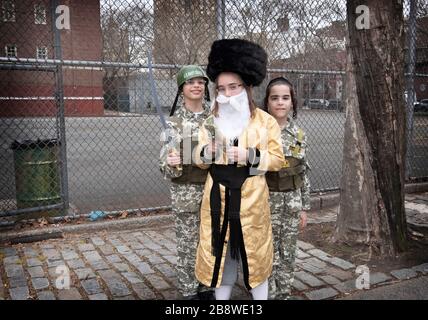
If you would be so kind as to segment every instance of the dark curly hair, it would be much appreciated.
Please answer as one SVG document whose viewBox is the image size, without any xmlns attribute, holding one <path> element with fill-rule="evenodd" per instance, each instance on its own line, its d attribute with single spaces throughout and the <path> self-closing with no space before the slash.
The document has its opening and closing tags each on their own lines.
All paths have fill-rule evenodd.
<svg viewBox="0 0 428 320">
<path fill-rule="evenodd" d="M 293 85 L 292 84 L 289 80 L 284 77 L 280 76 L 271 80 L 268 84 L 266 88 L 266 91 L 265 96 L 263 101 L 264 105 L 264 109 L 267 113 L 268 111 L 268 101 L 270 93 L 272 87 L 276 85 L 286 85 L 289 87 L 290 91 L 293 112 L 292 117 L 293 119 L 297 118 L 297 100 Z"/>
</svg>

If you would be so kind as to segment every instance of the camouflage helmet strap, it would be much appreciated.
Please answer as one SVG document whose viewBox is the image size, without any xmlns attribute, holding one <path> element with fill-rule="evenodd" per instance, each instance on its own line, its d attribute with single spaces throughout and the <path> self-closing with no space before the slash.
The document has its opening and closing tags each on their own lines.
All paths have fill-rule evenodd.
<svg viewBox="0 0 428 320">
<path fill-rule="evenodd" d="M 170 117 L 172 117 L 174 115 L 176 108 L 179 96 L 180 96 L 181 91 L 180 87 L 177 91 L 177 93 L 173 104 L 170 112 Z"/>
</svg>

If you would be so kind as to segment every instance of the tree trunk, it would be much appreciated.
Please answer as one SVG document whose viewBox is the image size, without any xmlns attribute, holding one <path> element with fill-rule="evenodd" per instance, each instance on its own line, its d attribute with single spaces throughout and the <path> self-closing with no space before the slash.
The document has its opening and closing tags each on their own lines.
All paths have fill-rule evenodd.
<svg viewBox="0 0 428 320">
<path fill-rule="evenodd" d="M 382 255 L 392 256 L 397 252 L 407 250 L 407 232 L 404 205 L 405 135 L 406 118 L 404 98 L 404 37 L 403 6 L 400 1 L 378 0 L 369 0 L 364 3 L 370 10 L 369 29 L 356 29 L 356 8 L 362 1 L 347 0 L 347 8 L 348 30 L 349 34 L 346 88 L 347 118 L 345 126 L 344 153 L 342 174 L 340 206 L 334 240 L 352 243 L 365 243 Z"/>
</svg>

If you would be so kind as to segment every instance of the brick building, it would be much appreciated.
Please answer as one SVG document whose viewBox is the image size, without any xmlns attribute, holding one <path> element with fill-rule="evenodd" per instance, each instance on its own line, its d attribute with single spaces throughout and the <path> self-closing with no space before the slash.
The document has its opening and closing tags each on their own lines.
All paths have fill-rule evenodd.
<svg viewBox="0 0 428 320">
<path fill-rule="evenodd" d="M 346 61 L 346 50 L 345 46 L 346 30 L 346 23 L 343 21 L 334 21 L 327 26 L 317 29 L 314 37 L 307 39 L 299 45 L 298 50 L 287 58 L 272 61 L 272 68 L 284 68 L 298 70 L 312 70 L 314 73 L 298 76 L 289 75 L 297 89 L 299 103 L 304 103 L 305 99 L 333 99 L 342 100 L 343 78 L 341 75 L 323 75 L 316 72 L 321 71 L 340 71 L 345 69 Z M 282 74 L 272 74 L 272 77 Z"/>
<path fill-rule="evenodd" d="M 1 0 L 0 33 L 0 56 L 24 58 L 53 59 L 54 55 L 51 1 L 47 0 L 38 1 L 28 0 Z M 0 69 L 0 117 L 19 117 L 52 116 L 56 115 L 55 92 L 55 76 L 53 72 L 29 70 L 18 70 L 8 62 L 8 66 L 3 63 Z M 60 29 L 62 56 L 63 60 L 79 60 L 100 61 L 102 57 L 102 42 L 100 20 L 100 5 L 99 0 L 64 0 L 59 3 L 69 8 L 70 29 Z M 64 99 L 66 116 L 95 116 L 102 115 L 104 108 L 102 83 L 103 71 L 79 67 L 68 67 L 63 68 Z"/>
</svg>

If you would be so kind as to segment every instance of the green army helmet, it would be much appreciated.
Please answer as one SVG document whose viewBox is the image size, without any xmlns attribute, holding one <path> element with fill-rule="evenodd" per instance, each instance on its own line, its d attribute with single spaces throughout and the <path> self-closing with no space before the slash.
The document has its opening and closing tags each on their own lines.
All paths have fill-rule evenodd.
<svg viewBox="0 0 428 320">
<path fill-rule="evenodd" d="M 177 80 L 177 86 L 180 88 L 185 82 L 185 81 L 189 80 L 193 78 L 197 78 L 198 77 L 203 78 L 208 82 L 209 80 L 206 74 L 203 69 L 199 66 L 195 65 L 186 65 L 181 68 L 178 73 L 176 78 Z"/>
<path fill-rule="evenodd" d="M 170 112 L 170 116 L 173 116 L 176 109 L 177 103 L 179 98 L 182 91 L 183 84 L 188 80 L 195 78 L 203 78 L 206 80 L 205 89 L 205 100 L 210 102 L 210 96 L 208 88 L 208 84 L 209 80 L 205 72 L 200 66 L 194 65 L 186 65 L 181 68 L 178 73 L 176 77 L 178 88 L 176 96 Z"/>
</svg>

